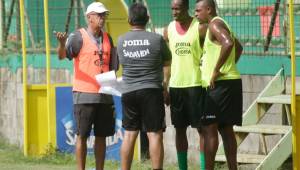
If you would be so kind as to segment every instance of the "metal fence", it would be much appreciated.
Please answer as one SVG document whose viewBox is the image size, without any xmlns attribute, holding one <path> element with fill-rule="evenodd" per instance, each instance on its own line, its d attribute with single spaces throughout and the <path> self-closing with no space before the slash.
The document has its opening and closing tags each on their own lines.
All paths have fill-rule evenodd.
<svg viewBox="0 0 300 170">
<path fill-rule="evenodd" d="M 286 25 L 286 16 L 285 18 L 286 9 L 283 1 L 277 0 L 242 0 L 240 1 L 228 0 L 218 4 L 219 15 L 225 18 L 229 23 L 234 30 L 235 34 L 242 43 L 244 47 L 244 54 L 255 55 L 285 55 L 287 51 L 286 43 L 287 29 L 284 29 L 284 22 Z"/>
<path fill-rule="evenodd" d="M 20 35 L 20 25 L 19 4 L 17 0 L 9 0 L 11 1 L 0 0 L 0 32 L 0 50 L 1 48 L 0 54 L 4 54 L 9 51 L 16 52 L 20 49 L 21 44 L 20 43 L 21 36 Z"/>
<path fill-rule="evenodd" d="M 244 55 L 267 56 L 284 56 L 289 55 L 289 38 L 288 31 L 289 27 L 288 12 L 288 5 L 286 0 L 216 0 L 218 15 L 224 18 L 231 26 L 235 33 L 236 37 L 240 40 L 244 47 Z M 158 1 L 156 0 L 140 0 L 148 5 L 153 25 L 158 31 L 156 32 L 161 32 L 161 28 L 167 25 L 172 20 L 171 15 L 171 10 L 170 8 L 171 0 Z M 299 31 L 300 23 L 300 1 L 296 0 L 294 9 L 296 37 L 296 47 L 300 49 L 300 35 Z M 194 15 L 195 1 L 190 0 L 190 14 Z"/>
<path fill-rule="evenodd" d="M 231 26 L 234 31 L 236 36 L 242 43 L 244 47 L 244 55 L 267 56 L 284 56 L 289 55 L 289 35 L 288 4 L 287 0 L 216 0 L 218 9 L 218 14 L 226 20 Z M 48 2 L 49 10 L 49 25 L 50 31 L 72 31 L 77 28 L 85 25 L 84 12 L 87 4 L 91 3 L 94 0 L 52 0 Z M 19 0 L 0 0 L 0 8 L 1 12 L 0 23 L 0 51 L 2 55 L 8 52 L 20 52 L 20 33 Z M 27 50 L 30 52 L 39 52 L 44 51 L 45 42 L 44 37 L 44 17 L 43 0 L 25 0 L 25 15 Z M 136 1 L 140 1 L 148 7 L 151 18 L 149 28 L 155 32 L 162 33 L 163 28 L 172 20 L 171 11 L 171 0 L 123 0 L 128 6 Z M 296 50 L 300 49 L 300 0 L 295 0 L 294 10 L 296 39 Z M 194 15 L 195 0 L 190 0 L 190 14 Z M 56 45 L 56 41 L 54 36 L 50 36 L 50 41 L 53 49 Z"/>
<path fill-rule="evenodd" d="M 86 25 L 84 16 L 83 11 L 85 11 L 85 4 L 92 2 L 92 0 L 52 0 L 48 1 L 49 15 L 49 26 L 51 33 L 54 31 L 71 31 L 82 26 Z M 8 53 L 21 53 L 20 27 L 19 0 L 1 0 L 0 3 L 1 17 L 0 23 L 1 27 L 0 46 L 1 54 L 5 55 Z M 27 50 L 30 53 L 39 53 L 45 51 L 44 13 L 43 0 L 25 0 L 25 9 L 24 13 L 26 38 Z M 50 39 L 51 45 L 54 49 L 56 45 L 56 38 L 51 34 Z"/>
</svg>

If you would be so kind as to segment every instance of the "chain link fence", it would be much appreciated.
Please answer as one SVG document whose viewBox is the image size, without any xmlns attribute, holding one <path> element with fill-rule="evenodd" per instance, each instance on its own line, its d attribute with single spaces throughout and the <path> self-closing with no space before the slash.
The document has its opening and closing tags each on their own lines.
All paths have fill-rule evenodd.
<svg viewBox="0 0 300 170">
<path fill-rule="evenodd" d="M 230 24 L 236 35 L 243 45 L 245 55 L 264 56 L 284 56 L 289 55 L 289 29 L 288 0 L 216 0 L 219 15 L 224 18 Z M 84 14 L 86 7 L 93 0 L 48 0 L 49 14 L 49 28 L 51 33 L 54 31 L 72 31 L 75 29 L 86 25 Z M 20 35 L 20 25 L 19 0 L 0 0 L 0 8 L 1 12 L 0 23 L 1 30 L 0 37 L 0 54 L 21 52 Z M 44 15 L 43 0 L 25 0 L 25 16 L 26 42 L 28 52 L 44 52 L 45 45 L 44 20 Z M 135 2 L 143 2 L 148 8 L 151 19 L 148 26 L 149 29 L 158 33 L 162 33 L 164 29 L 172 19 L 171 10 L 171 0 L 124 0 L 125 4 L 129 5 Z M 300 0 L 294 0 L 294 6 L 295 28 L 296 36 L 295 38 L 297 51 L 300 47 Z M 52 50 L 56 47 L 56 38 L 51 34 L 50 39 Z M 195 0 L 190 0 L 190 14 L 194 15 Z"/>
<path fill-rule="evenodd" d="M 289 55 L 289 27 L 288 0 L 216 0 L 218 15 L 224 18 L 231 26 L 235 33 L 236 37 L 240 40 L 244 47 L 244 55 L 265 56 L 284 56 Z M 171 12 L 171 0 L 165 0 L 161 1 L 153 0 L 133 0 L 128 2 L 130 3 L 137 2 L 142 2 L 148 7 L 151 18 L 149 25 L 150 29 L 155 32 L 162 33 L 163 27 L 167 26 L 172 19 Z M 296 35 L 295 39 L 296 43 L 296 49 L 300 49 L 300 32 L 296 30 L 300 30 L 300 0 L 294 0 L 294 7 L 295 27 Z M 190 14 L 194 16 L 195 0 L 189 0 L 190 8 Z"/>
<path fill-rule="evenodd" d="M 8 52 L 18 52 L 20 48 L 21 44 L 20 45 L 21 40 L 20 29 L 20 25 L 19 2 L 16 0 L 0 0 L 0 29 L 0 55 L 4 54 Z"/>
</svg>

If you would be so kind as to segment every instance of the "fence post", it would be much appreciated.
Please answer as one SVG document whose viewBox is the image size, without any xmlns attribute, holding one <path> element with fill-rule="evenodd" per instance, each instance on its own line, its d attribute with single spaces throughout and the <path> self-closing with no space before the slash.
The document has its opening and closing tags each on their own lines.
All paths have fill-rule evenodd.
<svg viewBox="0 0 300 170">
<path fill-rule="evenodd" d="M 296 74 L 295 45 L 295 39 L 294 20 L 294 2 L 293 0 L 289 0 L 289 20 L 290 28 L 289 26 L 290 36 L 290 44 L 291 64 L 291 83 L 292 87 L 291 94 L 291 98 L 292 104 L 291 102 L 292 120 L 292 126 L 293 132 L 292 138 L 293 144 L 293 155 L 292 153 L 293 159 L 293 168 L 294 170 L 298 170 L 300 169 L 299 156 L 299 150 L 300 152 L 299 145 L 300 143 L 298 134 L 299 132 L 300 127 L 299 123 L 300 123 L 299 115 L 296 114 Z"/>
</svg>

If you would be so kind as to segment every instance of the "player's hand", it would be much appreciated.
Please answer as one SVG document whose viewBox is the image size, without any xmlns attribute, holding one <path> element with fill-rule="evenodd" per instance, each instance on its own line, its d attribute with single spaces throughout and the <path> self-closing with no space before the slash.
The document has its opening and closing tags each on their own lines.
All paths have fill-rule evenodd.
<svg viewBox="0 0 300 170">
<path fill-rule="evenodd" d="M 168 107 L 170 104 L 170 99 L 169 92 L 165 90 L 164 90 L 163 94 L 164 92 L 164 102 Z"/>
<path fill-rule="evenodd" d="M 168 107 L 170 104 L 170 97 L 167 85 L 164 83 L 163 87 L 164 85 L 163 90 L 164 102 Z"/>
<path fill-rule="evenodd" d="M 67 39 L 67 33 L 65 32 L 54 32 L 55 35 L 60 44 L 65 44 L 65 43 Z"/>
<path fill-rule="evenodd" d="M 222 75 L 222 73 L 218 70 L 214 70 L 213 75 L 212 73 L 212 77 L 210 81 L 210 87 L 212 90 L 215 86 L 215 81 L 218 80 L 216 79 Z"/>
</svg>

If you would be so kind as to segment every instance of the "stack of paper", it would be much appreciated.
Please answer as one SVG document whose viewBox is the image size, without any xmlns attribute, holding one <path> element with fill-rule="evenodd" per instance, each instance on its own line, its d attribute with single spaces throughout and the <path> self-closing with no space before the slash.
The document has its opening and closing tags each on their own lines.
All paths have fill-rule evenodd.
<svg viewBox="0 0 300 170">
<path fill-rule="evenodd" d="M 122 77 L 118 78 L 117 79 L 115 71 L 109 71 L 111 72 L 102 73 L 95 76 L 98 83 L 100 84 L 101 88 L 99 89 L 99 93 L 103 93 L 117 96 L 121 96 L 123 91 L 122 84 Z"/>
</svg>

